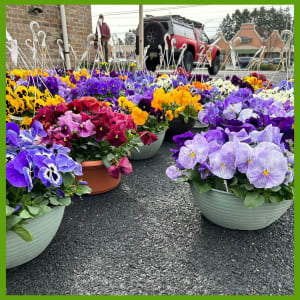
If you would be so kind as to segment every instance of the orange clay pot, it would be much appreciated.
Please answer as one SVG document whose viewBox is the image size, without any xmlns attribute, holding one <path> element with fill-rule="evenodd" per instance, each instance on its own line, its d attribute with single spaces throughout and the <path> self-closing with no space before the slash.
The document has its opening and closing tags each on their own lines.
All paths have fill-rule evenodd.
<svg viewBox="0 0 300 300">
<path fill-rule="evenodd" d="M 82 167 L 82 171 L 83 175 L 81 176 L 76 176 L 76 180 L 82 179 L 88 183 L 87 185 L 93 190 L 90 194 L 100 194 L 109 191 L 113 189 L 119 184 L 121 179 L 121 175 L 120 174 L 118 179 L 116 179 L 110 176 L 107 169 L 104 165 L 102 161 L 101 160 L 99 161 L 91 161 L 83 162 L 81 163 Z"/>
</svg>

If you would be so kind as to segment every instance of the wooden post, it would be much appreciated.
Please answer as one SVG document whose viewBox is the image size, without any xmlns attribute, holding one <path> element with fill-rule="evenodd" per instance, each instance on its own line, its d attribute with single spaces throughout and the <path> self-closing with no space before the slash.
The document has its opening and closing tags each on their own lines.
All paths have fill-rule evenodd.
<svg viewBox="0 0 300 300">
<path fill-rule="evenodd" d="M 138 70 L 143 71 L 144 69 L 144 31 L 143 13 L 143 5 L 139 5 L 139 53 L 138 66 Z"/>
</svg>

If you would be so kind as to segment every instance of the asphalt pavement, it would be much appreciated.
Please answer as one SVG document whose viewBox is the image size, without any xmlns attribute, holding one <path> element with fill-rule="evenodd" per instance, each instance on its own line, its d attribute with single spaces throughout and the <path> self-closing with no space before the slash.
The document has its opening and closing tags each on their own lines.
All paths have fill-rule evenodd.
<svg viewBox="0 0 300 300">
<path fill-rule="evenodd" d="M 21 266 L 7 271 L 7 295 L 13 295 L 292 295 L 294 286 L 293 231 L 293 211 L 292 207 L 277 221 L 267 228 L 256 231 L 238 231 L 226 229 L 213 224 L 204 217 L 194 203 L 188 183 L 175 183 L 169 180 L 165 174 L 165 169 L 173 163 L 169 149 L 175 144 L 165 142 L 158 154 L 151 159 L 133 162 L 134 172 L 128 177 L 123 176 L 120 185 L 114 190 L 101 195 L 85 196 L 82 200 L 75 198 L 72 204 L 67 208 L 61 225 L 56 236 L 46 250 L 37 258 Z"/>
</svg>

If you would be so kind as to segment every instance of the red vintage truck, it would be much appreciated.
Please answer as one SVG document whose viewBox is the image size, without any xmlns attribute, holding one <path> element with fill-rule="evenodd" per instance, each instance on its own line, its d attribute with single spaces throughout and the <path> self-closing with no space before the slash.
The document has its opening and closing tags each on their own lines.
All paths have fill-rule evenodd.
<svg viewBox="0 0 300 300">
<path fill-rule="evenodd" d="M 197 63 L 199 59 L 203 61 L 205 57 L 211 58 L 211 65 L 206 58 L 205 66 L 207 66 L 210 75 L 215 75 L 218 73 L 220 66 L 220 50 L 218 46 L 213 46 L 208 53 L 210 46 L 210 41 L 204 31 L 204 24 L 184 18 L 178 15 L 169 15 L 156 17 L 152 16 L 146 16 L 144 19 L 144 46 L 148 47 L 147 54 L 146 66 L 148 70 L 154 71 L 160 62 L 159 58 L 160 54 L 159 44 L 165 51 L 165 34 L 168 33 L 171 38 L 167 38 L 168 48 L 167 54 L 170 58 L 171 48 L 171 39 L 175 39 L 174 56 L 176 64 L 182 51 L 180 49 L 184 43 L 187 45 L 182 61 L 184 67 L 187 71 L 191 71 Z M 137 35 L 136 42 L 136 53 L 139 54 L 139 38 Z"/>
</svg>

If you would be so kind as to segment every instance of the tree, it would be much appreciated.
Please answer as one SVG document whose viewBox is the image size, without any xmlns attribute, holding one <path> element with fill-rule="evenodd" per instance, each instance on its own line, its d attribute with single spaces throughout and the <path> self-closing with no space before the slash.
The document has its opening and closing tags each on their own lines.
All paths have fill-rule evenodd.
<svg viewBox="0 0 300 300">
<path fill-rule="evenodd" d="M 241 12 L 240 10 L 236 10 L 231 16 L 228 13 L 219 26 L 219 30 L 221 30 L 226 40 L 231 40 L 234 35 L 238 32 L 242 23 L 254 23 L 257 31 L 263 38 L 268 38 L 272 31 L 277 29 L 281 33 L 282 30 L 287 29 L 291 29 L 293 25 L 291 15 L 288 7 L 285 9 L 279 8 L 281 9 L 277 10 L 273 7 L 267 9 L 263 6 L 258 9 L 256 8 L 251 12 L 247 9 L 245 9 Z"/>
</svg>

